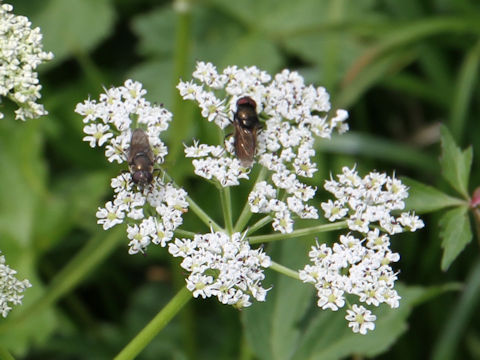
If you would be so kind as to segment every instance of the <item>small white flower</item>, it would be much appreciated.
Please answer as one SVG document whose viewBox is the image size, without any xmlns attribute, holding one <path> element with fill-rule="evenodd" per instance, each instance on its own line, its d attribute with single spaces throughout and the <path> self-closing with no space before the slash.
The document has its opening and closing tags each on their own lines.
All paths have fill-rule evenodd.
<svg viewBox="0 0 480 360">
<path fill-rule="evenodd" d="M 415 214 L 403 213 L 398 217 L 391 215 L 393 211 L 403 210 L 405 206 L 404 200 L 408 197 L 407 187 L 398 180 L 381 173 L 375 172 L 368 174 L 363 178 L 359 177 L 355 169 L 344 167 L 341 174 L 337 176 L 338 182 L 332 179 L 325 182 L 324 188 L 338 198 L 333 202 L 329 200 L 321 205 L 326 217 L 331 221 L 347 218 L 347 222 L 349 229 L 365 234 L 369 232 L 373 224 L 377 223 L 385 232 L 392 234 L 403 232 L 405 228 L 414 231 L 423 227 L 423 223 Z"/>
<path fill-rule="evenodd" d="M 28 288 L 32 286 L 27 279 L 20 281 L 14 276 L 18 273 L 6 264 L 5 256 L 0 255 L 0 313 L 5 319 L 11 310 L 12 310 L 14 306 L 22 304 L 22 300 L 24 296 L 22 293 Z"/>
<path fill-rule="evenodd" d="M 140 187 L 133 183 L 131 172 L 126 172 L 112 179 L 111 186 L 114 191 L 114 200 L 106 203 L 105 208 L 99 208 L 96 215 L 98 224 L 102 225 L 105 230 L 123 222 L 127 222 L 127 236 L 129 240 L 129 254 L 143 253 L 151 243 L 165 247 L 174 236 L 174 232 L 183 222 L 182 217 L 184 213 L 188 211 L 187 193 L 182 189 L 176 187 L 169 183 L 165 184 L 157 174 L 160 165 L 167 154 L 167 148 L 160 138 L 161 133 L 166 130 L 172 118 L 172 114 L 161 106 L 153 106 L 144 98 L 146 92 L 141 83 L 130 80 L 126 80 L 123 86 L 106 89 L 104 93 L 100 95 L 98 102 L 90 99 L 76 105 L 76 112 L 84 116 L 84 131 L 87 135 L 83 140 L 89 142 L 91 147 L 100 146 L 105 146 L 105 155 L 110 162 L 116 161 L 121 164 L 126 161 L 130 150 L 133 124 L 145 131 L 154 157 L 153 182 L 144 187 Z"/>
<path fill-rule="evenodd" d="M 376 320 L 376 316 L 371 314 L 371 312 L 364 307 L 354 304 L 351 310 L 347 310 L 347 314 L 345 318 L 349 322 L 348 326 L 351 327 L 354 333 L 359 333 L 365 335 L 368 330 L 375 330 L 375 325 L 374 321 Z"/>
<path fill-rule="evenodd" d="M 250 298 L 252 297 L 258 301 L 265 301 L 267 290 L 261 287 L 261 282 L 264 278 L 263 269 L 271 265 L 270 258 L 259 249 L 255 250 L 251 249 L 248 243 L 240 233 L 236 233 L 231 236 L 221 232 L 212 232 L 205 234 L 196 234 L 193 240 L 185 239 L 176 239 L 169 244 L 169 251 L 173 256 L 184 258 L 180 266 L 190 273 L 186 280 L 188 289 L 192 292 L 194 297 L 207 297 L 216 296 L 221 303 L 232 305 L 239 308 L 245 307 L 251 304 Z"/>
<path fill-rule="evenodd" d="M 28 118 L 36 118 L 48 114 L 42 105 L 35 103 L 41 97 L 40 93 L 41 87 L 36 69 L 41 63 L 51 60 L 54 55 L 50 52 L 44 52 L 42 49 L 42 35 L 39 28 L 31 28 L 31 23 L 27 17 L 12 14 L 13 7 L 8 4 L 0 4 L 0 95 L 8 98 L 20 107 L 15 111 L 17 120 L 25 120 Z M 0 113 L 0 118 L 4 116 Z"/>
<path fill-rule="evenodd" d="M 271 213 L 275 219 L 272 225 L 276 231 L 289 232 L 293 231 L 293 216 L 308 219 L 319 218 L 316 209 L 306 203 L 315 195 L 316 189 L 307 186 L 299 178 L 312 178 L 317 169 L 313 159 L 315 155 L 314 140 L 317 136 L 329 138 L 333 130 L 346 131 L 347 127 L 344 123 L 347 117 L 347 111 L 339 111 L 332 119 L 328 113 L 331 107 L 326 89 L 304 84 L 304 79 L 296 72 L 285 70 L 273 77 L 254 66 L 242 68 L 235 66 L 226 67 L 221 74 L 211 63 L 198 62 L 193 76 L 197 81 L 181 82 L 177 86 L 183 98 L 197 102 L 203 117 L 208 121 L 213 121 L 222 130 L 232 124 L 234 115 L 237 111 L 237 101 L 243 97 L 249 97 L 256 102 L 256 111 L 261 121 L 262 130 L 257 132 L 256 162 L 271 171 L 271 177 L 264 182 L 285 193 L 284 199 L 277 198 L 279 192 L 273 195 L 263 193 L 258 184 L 248 198 L 252 213 Z M 184 147 L 186 156 L 192 158 L 195 174 L 223 186 L 235 186 L 240 184 L 239 179 L 248 179 L 250 170 L 242 167 L 235 155 L 233 144 L 235 140 L 233 136 L 225 141 L 224 149 L 214 154 L 207 145 L 195 141 L 193 145 Z M 266 204 L 275 198 L 279 201 L 289 203 L 281 211 L 273 209 Z"/>
</svg>

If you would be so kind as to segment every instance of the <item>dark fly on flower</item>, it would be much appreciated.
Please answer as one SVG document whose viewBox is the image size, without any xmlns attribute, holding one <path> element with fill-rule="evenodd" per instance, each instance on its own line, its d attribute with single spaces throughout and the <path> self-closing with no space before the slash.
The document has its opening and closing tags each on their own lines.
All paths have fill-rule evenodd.
<svg viewBox="0 0 480 360">
<path fill-rule="evenodd" d="M 154 165 L 155 158 L 148 139 L 148 136 L 144 130 L 137 128 L 132 133 L 127 159 L 133 182 L 140 187 L 144 187 L 152 183 L 153 179 Z"/>
<path fill-rule="evenodd" d="M 235 154 L 243 167 L 249 167 L 252 165 L 256 149 L 257 139 L 257 132 L 261 127 L 256 110 L 256 102 L 251 98 L 246 96 L 239 99 L 236 104 L 237 105 L 237 109 L 235 113 L 233 122 L 235 131 L 234 132 L 234 146 Z"/>
</svg>

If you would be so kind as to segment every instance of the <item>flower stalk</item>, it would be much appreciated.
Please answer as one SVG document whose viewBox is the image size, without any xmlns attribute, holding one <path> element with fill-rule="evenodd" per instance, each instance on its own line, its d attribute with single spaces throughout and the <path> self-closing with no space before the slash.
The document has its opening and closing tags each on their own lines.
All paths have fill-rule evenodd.
<svg viewBox="0 0 480 360">
<path fill-rule="evenodd" d="M 114 359 L 117 360 L 127 360 L 134 359 L 153 339 L 180 311 L 188 302 L 192 297 L 192 293 L 184 286 L 157 315 L 146 325 Z"/>
</svg>

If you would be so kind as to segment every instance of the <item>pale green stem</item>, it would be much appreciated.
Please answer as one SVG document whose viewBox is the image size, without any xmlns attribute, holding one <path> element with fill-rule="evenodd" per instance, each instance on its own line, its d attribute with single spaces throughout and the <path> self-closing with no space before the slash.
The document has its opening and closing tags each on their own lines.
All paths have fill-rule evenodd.
<svg viewBox="0 0 480 360">
<path fill-rule="evenodd" d="M 250 210 L 250 205 L 247 197 L 247 201 L 246 201 L 241 213 L 234 227 L 234 232 L 241 232 L 244 228 L 250 219 L 252 215 L 251 211 Z M 257 178 L 253 187 L 258 183 L 264 180 L 266 176 L 267 172 L 266 168 L 262 166 Z"/>
<path fill-rule="evenodd" d="M 192 198 L 188 195 L 187 194 L 186 199 L 189 204 L 189 209 L 193 211 L 199 218 L 203 222 L 209 227 L 211 227 L 216 231 L 223 231 L 223 228 L 216 223 Z M 173 180 L 171 176 L 165 171 L 163 171 L 163 174 L 165 178 L 175 186 L 175 187 L 180 188 Z"/>
<path fill-rule="evenodd" d="M 298 280 L 300 280 L 298 272 L 299 271 L 295 271 L 289 268 L 275 262 L 273 260 L 269 268 L 274 270 L 280 273 L 295 279 Z"/>
<path fill-rule="evenodd" d="M 187 195 L 186 199 L 189 204 L 189 207 L 199 218 L 201 220 L 208 226 L 213 228 L 213 230 L 218 231 L 224 232 L 224 229 L 213 220 L 202 208 L 193 201 L 193 199 L 188 196 Z"/>
<path fill-rule="evenodd" d="M 299 237 L 311 235 L 314 235 L 318 233 L 332 231 L 347 228 L 347 224 L 346 220 L 341 222 L 334 223 L 328 224 L 324 224 L 312 227 L 301 229 L 296 230 L 290 233 L 283 234 L 279 233 L 267 235 L 252 236 L 248 238 L 250 244 L 262 243 L 267 242 L 286 239 Z"/>
<path fill-rule="evenodd" d="M 223 212 L 224 222 L 226 230 L 229 235 L 233 234 L 232 211 L 231 197 L 230 192 L 230 188 L 228 187 L 222 187 L 220 184 L 216 187 L 219 189 L 221 201 L 222 208 Z"/>
<path fill-rule="evenodd" d="M 250 234 L 254 233 L 256 231 L 266 225 L 272 221 L 272 216 L 268 215 L 261 219 L 257 221 L 257 222 L 247 229 L 247 235 Z"/>
<path fill-rule="evenodd" d="M 187 303 L 192 297 L 192 293 L 184 286 L 170 301 L 135 337 L 114 359 L 117 360 L 125 360 L 134 359 L 154 338 Z"/>
<path fill-rule="evenodd" d="M 195 238 L 193 237 L 197 234 L 195 233 L 190 231 L 179 229 L 175 229 L 174 232 L 175 236 L 179 237 L 190 238 Z"/>
</svg>

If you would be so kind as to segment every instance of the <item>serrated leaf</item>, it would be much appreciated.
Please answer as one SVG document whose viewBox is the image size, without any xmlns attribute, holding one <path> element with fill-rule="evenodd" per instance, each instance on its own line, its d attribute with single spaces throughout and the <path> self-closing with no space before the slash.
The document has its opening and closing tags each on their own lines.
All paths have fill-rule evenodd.
<svg viewBox="0 0 480 360">
<path fill-rule="evenodd" d="M 447 270 L 451 264 L 470 241 L 471 241 L 472 237 L 470 222 L 468 215 L 468 207 L 464 206 L 465 207 L 460 207 L 447 211 L 442 217 L 439 222 L 441 230 L 440 235 L 442 239 L 442 243 L 441 245 L 444 250 L 441 265 L 442 270 Z"/>
<path fill-rule="evenodd" d="M 432 212 L 448 207 L 461 205 L 465 205 L 465 202 L 461 199 L 455 198 L 448 195 L 433 187 L 409 178 L 402 178 L 402 182 L 409 187 L 409 196 L 406 201 L 406 209 L 413 210 L 418 214 Z"/>
<path fill-rule="evenodd" d="M 113 28 L 114 20 L 114 12 L 110 0 L 50 0 L 38 15 L 34 19 L 34 23 L 42 29 L 43 37 L 44 49 L 54 52 L 55 58 L 55 62 L 62 60 L 76 53 L 88 52 L 93 49 L 103 40 L 109 35 Z"/>
<path fill-rule="evenodd" d="M 446 127 L 442 125 L 440 129 L 442 138 L 442 155 L 440 159 L 440 162 L 442 170 L 442 174 L 446 181 L 448 181 L 451 186 L 467 199 L 468 199 L 468 184 L 473 155 L 472 146 L 463 151 L 458 147 L 457 147 L 450 133 Z"/>
</svg>

